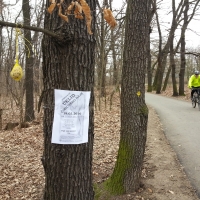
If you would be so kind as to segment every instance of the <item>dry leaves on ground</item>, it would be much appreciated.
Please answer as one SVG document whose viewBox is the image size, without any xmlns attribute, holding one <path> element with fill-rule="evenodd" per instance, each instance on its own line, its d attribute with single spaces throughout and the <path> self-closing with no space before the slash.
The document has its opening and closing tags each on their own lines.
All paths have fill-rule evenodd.
<svg viewBox="0 0 200 200">
<path fill-rule="evenodd" d="M 39 125 L 31 124 L 29 128 L 20 129 L 16 128 L 11 131 L 0 131 L 0 199 L 3 200 L 23 200 L 38 200 L 42 199 L 44 184 L 44 174 L 41 159 L 43 151 L 43 143 L 42 120 L 41 120 Z M 120 123 L 120 108 L 119 97 L 116 96 L 111 110 L 102 108 L 102 111 L 95 111 L 95 134 L 94 143 L 93 168 L 94 182 L 99 183 L 107 179 L 112 172 L 116 159 L 119 141 Z M 152 112 L 151 118 L 155 124 L 153 124 L 151 120 L 148 124 L 152 124 L 150 137 L 153 141 L 147 148 L 145 156 L 144 168 L 142 172 L 143 181 L 144 185 L 141 185 L 141 189 L 135 193 L 124 195 L 120 197 L 114 197 L 113 200 L 124 200 L 129 199 L 148 200 L 165 200 L 160 198 L 161 193 L 169 199 L 180 200 L 176 198 L 177 193 L 182 191 L 179 187 L 166 190 L 167 186 L 163 185 L 162 188 L 155 183 L 160 181 L 160 177 L 155 176 L 159 167 L 156 167 L 155 163 L 156 161 L 161 168 L 162 166 L 156 158 L 161 155 L 158 148 L 162 148 L 163 145 L 155 147 L 158 143 L 154 142 L 154 133 L 157 133 L 157 129 L 162 131 L 162 127 L 156 114 L 150 108 L 150 113 Z M 170 169 L 170 175 L 174 175 L 171 180 L 175 177 L 177 181 L 173 181 L 176 186 L 181 180 L 184 184 L 184 176 L 179 177 L 174 174 L 174 169 Z M 188 183 L 188 189 L 184 188 L 191 200 L 197 200 L 194 196 L 194 192 Z M 8 118 L 6 117 L 11 116 L 16 121 L 12 114 L 4 113 L 4 123 Z M 174 162 L 174 153 L 170 161 Z M 173 154 L 165 151 L 163 152 L 171 155 Z M 164 145 L 168 142 L 164 141 Z M 162 175 L 162 171 L 158 174 Z M 156 140 L 160 142 L 162 140 Z"/>
<path fill-rule="evenodd" d="M 42 126 L 33 126 L 28 128 L 20 130 L 16 128 L 12 131 L 1 131 L 0 134 L 0 186 L 0 199 L 4 200 L 9 199 L 26 199 L 40 199 L 37 197 L 41 196 L 43 190 L 44 184 L 44 175 L 42 166 L 40 161 L 42 153 L 43 146 L 42 133 Z"/>
</svg>

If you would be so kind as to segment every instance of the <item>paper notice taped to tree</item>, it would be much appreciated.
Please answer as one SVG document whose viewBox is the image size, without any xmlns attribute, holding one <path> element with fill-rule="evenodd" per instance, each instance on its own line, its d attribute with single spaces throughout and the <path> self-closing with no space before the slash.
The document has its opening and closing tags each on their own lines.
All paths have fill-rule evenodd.
<svg viewBox="0 0 200 200">
<path fill-rule="evenodd" d="M 87 143 L 88 141 L 89 114 L 89 108 L 90 92 L 88 91 L 78 91 L 60 90 L 56 89 L 54 90 L 55 98 L 54 116 L 52 134 L 52 138 L 51 142 L 53 143 L 60 144 L 76 144 Z"/>
</svg>

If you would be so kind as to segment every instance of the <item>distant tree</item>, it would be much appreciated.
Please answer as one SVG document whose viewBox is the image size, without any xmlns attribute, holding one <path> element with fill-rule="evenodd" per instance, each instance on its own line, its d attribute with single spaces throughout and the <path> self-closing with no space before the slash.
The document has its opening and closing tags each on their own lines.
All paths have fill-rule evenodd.
<svg viewBox="0 0 200 200">
<path fill-rule="evenodd" d="M 115 17 L 117 20 L 118 26 L 114 28 L 114 29 L 109 26 L 104 19 L 103 9 L 106 8 L 112 10 L 112 1 L 110 0 L 109 1 L 105 0 L 101 3 L 103 3 L 102 7 L 98 4 L 97 22 L 98 26 L 96 24 L 96 38 L 97 42 L 96 53 L 96 78 L 95 76 L 96 81 L 96 85 L 99 92 L 98 95 L 98 105 L 99 111 L 101 108 L 101 102 L 103 98 L 106 99 L 106 86 L 111 85 L 119 85 L 119 78 L 121 73 L 120 68 L 121 70 L 121 50 L 123 45 L 121 41 L 123 41 L 122 37 L 123 27 L 122 22 L 123 24 L 124 20 L 122 16 L 124 16 L 124 13 L 122 12 L 123 8 L 119 10 L 114 10 Z M 119 20 L 117 19 L 120 18 Z"/>
<path fill-rule="evenodd" d="M 194 17 L 196 12 L 199 8 L 199 6 L 200 0 L 195 1 L 191 3 L 189 0 L 185 0 L 184 3 L 185 8 L 183 12 L 183 24 L 181 29 L 180 44 L 181 42 L 180 54 L 180 58 L 181 62 L 179 76 L 179 95 L 186 95 L 184 94 L 185 78 L 185 74 L 186 60 L 185 53 L 186 55 L 186 50 L 185 33 L 190 22 L 193 18 Z M 190 12 L 189 14 L 190 8 L 190 4 L 194 4 L 193 7 L 191 14 Z"/>
<path fill-rule="evenodd" d="M 178 96 L 177 84 L 176 77 L 176 66 L 174 56 L 175 56 L 174 47 L 174 35 L 175 35 L 174 31 L 172 31 L 171 38 L 169 41 L 169 45 L 170 59 L 170 65 L 169 69 L 170 71 L 168 72 L 172 71 L 172 76 L 173 92 L 173 96 Z M 175 12 L 176 14 L 175 7 L 175 1 L 172 1 L 172 26 L 171 24 L 172 30 L 173 30 L 177 29 L 175 28 L 177 23 L 176 20 L 176 16 Z M 167 75 L 169 76 L 169 72 Z M 167 82 L 166 83 L 167 85 Z"/>
<path fill-rule="evenodd" d="M 25 115 L 24 120 L 26 121 L 30 121 L 34 120 L 35 117 L 34 112 L 34 99 L 33 76 L 33 65 L 34 61 L 32 47 L 30 44 L 32 43 L 31 32 L 30 30 L 26 29 L 24 31 L 24 35 L 26 39 L 24 42 L 25 42 L 26 55 L 25 66 L 25 92 L 26 96 L 25 103 Z M 24 25 L 26 25 L 30 26 L 31 18 L 30 13 L 30 9 L 29 0 L 23 0 L 22 4 L 22 8 L 24 21 Z"/>
<path fill-rule="evenodd" d="M 187 1 L 182 0 L 178 2 L 178 5 L 175 0 L 172 0 L 172 8 L 173 16 L 171 26 L 169 30 L 169 33 L 165 44 L 162 48 L 162 33 L 160 29 L 159 34 L 159 50 L 157 58 L 158 64 L 157 70 L 156 73 L 154 80 L 153 86 L 156 91 L 157 95 L 158 94 L 162 91 L 161 90 L 163 79 L 164 74 L 167 61 L 167 57 L 170 49 L 170 44 L 172 39 L 173 41 L 175 34 L 176 29 L 177 31 L 178 26 L 180 26 L 182 21 L 183 21 L 184 16 L 183 18 L 184 11 L 187 12 L 187 4 L 191 5 L 191 7 L 190 7 L 192 11 L 191 17 L 193 17 L 194 13 L 197 11 L 199 4 L 199 0 L 198 1 L 194 1 L 192 0 L 187 3 Z M 158 30 L 160 26 L 158 20 L 159 17 L 157 17 L 157 20 Z M 189 24 L 190 20 L 188 20 L 187 22 L 187 26 Z"/>
<path fill-rule="evenodd" d="M 0 27 L 0 63 L 3 63 L 2 55 L 3 49 L 3 40 L 2 31 L 3 27 Z M 0 76 L 1 78 L 2 70 L 2 66 L 0 66 Z"/>
<path fill-rule="evenodd" d="M 147 44 L 148 50 L 147 67 L 147 83 L 148 81 L 147 88 L 147 92 L 152 92 L 152 71 L 151 62 L 152 64 L 151 55 L 151 48 L 150 35 L 152 31 L 152 29 L 151 25 L 152 19 L 156 11 L 156 8 L 157 0 L 152 0 L 151 3 L 151 9 L 149 10 L 148 17 L 149 31 L 149 35 Z"/>
</svg>

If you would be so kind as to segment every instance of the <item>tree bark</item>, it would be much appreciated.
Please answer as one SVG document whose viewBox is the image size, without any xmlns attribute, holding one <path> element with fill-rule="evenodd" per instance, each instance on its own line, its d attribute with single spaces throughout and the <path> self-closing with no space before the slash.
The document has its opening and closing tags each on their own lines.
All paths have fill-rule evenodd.
<svg viewBox="0 0 200 200">
<path fill-rule="evenodd" d="M 3 51 L 3 40 L 2 31 L 3 27 L 0 27 L 0 63 L 3 63 L 2 55 Z M 3 79 L 2 75 L 3 67 L 1 64 L 0 69 L 0 79 L 2 80 Z M 1 92 L 2 92 L 0 89 L 0 94 L 1 96 Z"/>
<path fill-rule="evenodd" d="M 173 14 L 172 12 L 173 16 L 172 25 L 171 27 L 174 31 L 172 31 L 171 36 L 171 38 L 169 42 L 170 46 L 170 64 L 172 71 L 172 76 L 173 92 L 173 96 L 178 96 L 177 84 L 176 79 L 176 66 L 174 56 L 174 34 L 177 24 L 176 20 L 175 9 L 175 2 L 174 0 L 172 4 Z"/>
<path fill-rule="evenodd" d="M 156 90 L 157 90 L 158 81 L 159 71 L 161 70 L 160 67 L 161 69 L 161 64 L 159 63 L 161 63 L 162 47 L 162 35 L 160 26 L 159 21 L 158 13 L 156 11 L 155 15 L 156 13 L 156 19 L 159 36 L 159 37 L 158 51 L 160 52 L 158 52 L 157 63 L 158 63 L 157 68 L 154 79 L 153 84 L 153 89 Z"/>
<path fill-rule="evenodd" d="M 44 89 L 43 93 L 44 115 L 44 151 L 42 159 L 45 173 L 45 185 L 44 200 L 94 200 L 94 194 L 92 184 L 92 161 L 94 121 L 93 111 L 94 101 L 93 87 L 94 85 L 95 47 L 94 29 L 96 18 L 96 0 L 89 0 L 88 3 L 92 12 L 92 27 L 93 35 L 88 34 L 85 20 L 75 19 L 73 15 L 69 16 L 69 23 L 66 23 L 59 18 L 57 14 L 57 8 L 52 14 L 46 13 L 45 20 L 45 29 L 53 30 L 64 36 L 65 40 L 61 41 L 61 42 L 45 35 L 43 39 L 42 49 L 43 51 L 43 77 Z M 76 145 L 71 145 L 51 144 L 52 126 L 54 114 L 54 89 L 82 91 L 91 91 L 89 119 L 88 143 Z M 64 5 L 68 6 L 71 2 L 70 0 L 66 0 Z M 49 1 L 47 1 L 47 6 L 49 6 Z"/>
<path fill-rule="evenodd" d="M 184 86 L 185 70 L 186 61 L 185 56 L 185 34 L 188 24 L 189 24 L 188 19 L 189 2 L 188 0 L 185 0 L 185 4 L 184 17 L 184 21 L 181 31 L 181 36 L 180 40 L 181 48 L 180 57 L 181 62 L 179 76 L 179 95 L 185 96 L 183 95 L 185 95 L 184 90 Z"/>
<path fill-rule="evenodd" d="M 151 24 L 152 19 L 156 11 L 156 0 L 152 0 L 151 2 L 151 6 L 152 5 L 149 13 L 148 16 L 149 32 L 147 45 L 148 51 L 147 66 L 147 83 L 148 81 L 147 88 L 147 92 L 152 92 L 152 75 L 151 60 L 151 50 L 150 35 L 152 31 Z"/>
<path fill-rule="evenodd" d="M 149 0 L 135 0 L 133 1 L 129 0 L 127 3 L 125 34 L 125 39 L 123 60 L 122 79 L 121 106 L 121 131 L 119 149 L 117 159 L 113 173 L 106 183 L 107 190 L 114 194 L 121 194 L 131 192 L 133 192 L 139 188 L 146 140 L 147 129 L 148 109 L 145 103 L 145 73 L 147 62 L 147 41 L 149 28 L 148 23 L 148 18 Z"/>
<path fill-rule="evenodd" d="M 162 91 L 165 91 L 167 87 L 168 82 L 171 71 L 171 66 L 169 66 L 168 70 L 166 74 L 166 75 L 163 86 Z"/>
<path fill-rule="evenodd" d="M 105 96 L 106 90 L 105 92 L 105 87 L 106 71 L 106 66 L 105 49 L 105 36 L 104 21 L 104 17 L 102 12 L 101 15 L 101 34 L 100 38 L 101 36 L 100 42 L 101 40 L 100 54 L 101 60 L 100 64 L 101 62 L 100 69 L 100 87 L 99 98 L 100 96 L 99 101 L 99 106 L 100 104 L 101 99 L 100 98 Z"/>
<path fill-rule="evenodd" d="M 114 35 L 113 30 L 111 30 L 111 44 L 112 52 L 113 66 L 113 82 L 112 82 L 114 86 L 116 86 L 118 82 L 118 79 L 119 69 L 117 69 L 117 65 L 116 54 L 115 46 Z"/>
<path fill-rule="evenodd" d="M 152 75 L 151 60 L 151 52 L 150 43 L 150 39 L 151 27 L 149 27 L 149 35 L 147 45 L 148 51 L 147 66 L 147 82 L 148 80 L 147 88 L 147 92 L 152 92 Z"/>
<path fill-rule="evenodd" d="M 173 92 L 173 96 L 178 96 L 177 84 L 176 77 L 176 66 L 174 58 L 174 52 L 173 41 L 172 39 L 170 46 L 170 64 L 172 71 L 172 78 Z"/>
<path fill-rule="evenodd" d="M 33 60 L 34 62 L 33 56 L 32 47 L 30 44 L 32 40 L 31 37 L 31 31 L 26 29 L 24 29 L 24 37 L 27 39 L 23 42 L 25 42 L 26 55 L 25 72 L 25 82 L 26 96 L 25 103 L 26 101 L 25 108 L 25 114 L 24 121 L 32 121 L 34 118 L 35 120 L 34 109 L 34 97 L 33 92 L 34 94 L 33 81 Z M 30 11 L 29 0 L 23 0 L 22 9 L 23 11 L 24 25 L 26 25 L 30 26 Z"/>
</svg>

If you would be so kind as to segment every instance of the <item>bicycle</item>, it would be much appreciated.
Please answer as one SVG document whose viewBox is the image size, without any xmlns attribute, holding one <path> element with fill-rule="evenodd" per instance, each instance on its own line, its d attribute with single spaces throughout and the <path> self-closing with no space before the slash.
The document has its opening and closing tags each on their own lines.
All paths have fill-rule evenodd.
<svg viewBox="0 0 200 200">
<path fill-rule="evenodd" d="M 198 107 L 200 112 L 200 87 L 196 88 L 192 88 L 192 90 L 197 90 L 193 93 L 192 102 L 192 107 L 195 108 L 197 103 L 198 103 Z"/>
</svg>

